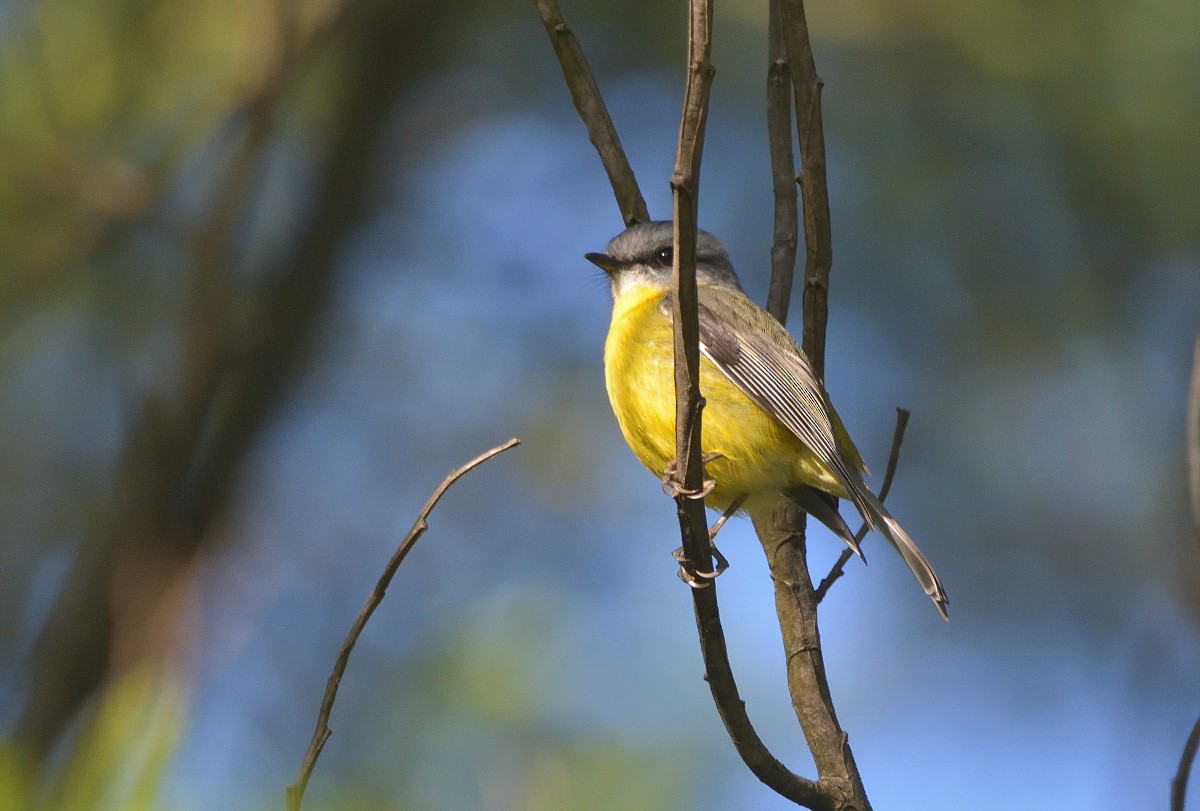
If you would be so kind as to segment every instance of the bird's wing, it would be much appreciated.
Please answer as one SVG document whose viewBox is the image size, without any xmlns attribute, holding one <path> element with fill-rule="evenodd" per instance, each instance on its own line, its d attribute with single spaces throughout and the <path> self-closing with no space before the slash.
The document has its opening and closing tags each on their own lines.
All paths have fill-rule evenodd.
<svg viewBox="0 0 1200 811">
<path fill-rule="evenodd" d="M 874 525 L 874 512 L 865 500 L 860 476 L 851 470 L 838 445 L 830 415 L 830 407 L 807 358 L 779 322 L 745 298 L 734 302 L 724 291 L 701 288 L 699 310 L 700 351 L 736 386 L 796 436 L 812 453 L 815 458 L 837 480 L 868 523 Z"/>
<path fill-rule="evenodd" d="M 896 547 L 944 618 L 948 618 L 946 607 L 949 601 L 941 582 L 923 554 L 850 465 L 861 466 L 861 458 L 848 440 L 805 354 L 778 321 L 745 298 L 716 288 L 699 288 L 699 332 L 701 352 L 736 386 L 801 440 L 819 462 L 835 477 L 868 525 L 879 529 Z M 845 437 L 845 447 L 839 448 L 838 433 Z"/>
</svg>

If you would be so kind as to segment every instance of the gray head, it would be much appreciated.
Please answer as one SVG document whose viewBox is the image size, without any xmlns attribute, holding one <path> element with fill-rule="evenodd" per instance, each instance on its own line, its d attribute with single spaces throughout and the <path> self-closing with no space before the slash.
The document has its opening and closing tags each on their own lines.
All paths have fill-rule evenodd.
<svg viewBox="0 0 1200 811">
<path fill-rule="evenodd" d="M 652 221 L 632 226 L 613 238 L 607 245 L 604 253 L 587 253 L 586 258 L 599 267 L 610 277 L 614 298 L 633 286 L 671 287 L 672 281 L 673 245 L 673 223 L 669 221 Z M 697 231 L 696 262 L 697 284 L 730 287 L 740 290 L 740 285 L 725 248 L 716 237 L 704 231 Z"/>
</svg>

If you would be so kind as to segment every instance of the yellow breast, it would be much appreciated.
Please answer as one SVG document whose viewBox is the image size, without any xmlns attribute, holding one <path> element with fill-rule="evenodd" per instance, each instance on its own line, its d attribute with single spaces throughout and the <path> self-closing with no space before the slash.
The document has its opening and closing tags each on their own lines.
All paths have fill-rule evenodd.
<svg viewBox="0 0 1200 811">
<path fill-rule="evenodd" d="M 673 369 L 673 340 L 671 320 L 659 305 L 667 291 L 646 286 L 625 290 L 614 305 L 613 316 L 605 347 L 606 383 L 611 405 L 627 442 L 638 459 L 656 475 L 661 475 L 667 463 L 675 457 L 675 399 Z M 749 398 L 705 358 L 701 358 L 700 389 L 707 403 L 702 416 L 702 452 L 722 454 L 707 466 L 708 474 L 717 481 L 717 488 L 706 501 L 712 507 L 723 509 L 739 496 L 773 495 L 798 483 L 815 483 L 803 460 L 809 455 L 797 438 Z"/>
</svg>

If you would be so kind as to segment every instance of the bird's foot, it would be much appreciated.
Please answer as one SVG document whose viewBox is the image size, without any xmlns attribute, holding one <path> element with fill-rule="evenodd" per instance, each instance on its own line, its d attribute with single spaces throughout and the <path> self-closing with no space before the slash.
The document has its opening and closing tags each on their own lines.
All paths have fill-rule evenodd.
<svg viewBox="0 0 1200 811">
<path fill-rule="evenodd" d="M 683 497 L 695 500 L 705 498 L 713 492 L 717 484 L 715 479 L 705 478 L 700 488 L 696 489 L 686 488 L 678 478 L 678 465 L 676 459 L 671 459 L 665 467 L 661 479 L 663 492 L 671 498 Z M 714 452 L 703 454 L 702 459 L 702 464 L 706 464 L 722 456 L 722 454 Z"/>
<path fill-rule="evenodd" d="M 710 551 L 715 562 L 715 567 L 713 571 L 705 572 L 697 571 L 694 565 L 685 555 L 684 548 L 680 547 L 673 551 L 672 555 L 680 565 L 677 575 L 684 582 L 693 588 L 698 589 L 708 588 L 712 581 L 728 569 L 729 565 L 728 561 L 712 542 L 710 537 Z"/>
</svg>

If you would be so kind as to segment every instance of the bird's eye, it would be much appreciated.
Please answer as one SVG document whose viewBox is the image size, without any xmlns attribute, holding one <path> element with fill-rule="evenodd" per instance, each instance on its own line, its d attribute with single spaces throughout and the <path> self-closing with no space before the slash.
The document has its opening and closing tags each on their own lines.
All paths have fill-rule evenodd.
<svg viewBox="0 0 1200 811">
<path fill-rule="evenodd" d="M 660 266 L 669 267 L 673 265 L 673 247 L 665 247 L 659 249 L 655 255 L 655 260 Z"/>
</svg>

